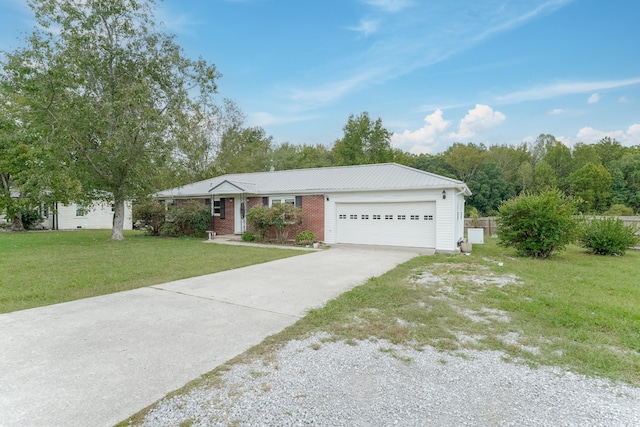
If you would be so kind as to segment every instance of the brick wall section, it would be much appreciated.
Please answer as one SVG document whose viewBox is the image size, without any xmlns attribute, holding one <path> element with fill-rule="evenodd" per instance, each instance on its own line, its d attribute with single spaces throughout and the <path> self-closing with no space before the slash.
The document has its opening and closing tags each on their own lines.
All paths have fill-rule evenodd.
<svg viewBox="0 0 640 427">
<path fill-rule="evenodd" d="M 234 221 L 234 204 L 232 198 L 225 198 L 224 206 L 225 212 L 225 217 L 226 218 L 222 219 L 218 216 L 212 217 L 213 229 L 218 235 L 230 234 L 234 234 L 235 230 Z"/>
<path fill-rule="evenodd" d="M 309 195 L 307 196 L 302 196 L 302 207 L 304 214 L 302 224 L 296 227 L 292 228 L 289 234 L 289 239 L 294 239 L 297 234 L 304 230 L 309 230 L 313 232 L 319 241 L 324 241 L 324 202 L 325 200 L 323 195 Z M 262 197 L 250 197 L 247 202 L 247 212 L 254 207 L 262 205 Z M 276 235 L 271 231 L 267 236 L 272 238 Z M 250 228 L 248 223 L 246 227 Z"/>
<path fill-rule="evenodd" d="M 305 214 L 303 220 L 302 225 L 299 231 L 308 230 L 312 231 L 316 236 L 319 241 L 324 241 L 324 232 L 325 226 L 324 219 L 325 199 L 323 195 L 302 196 L 302 208 Z"/>
</svg>

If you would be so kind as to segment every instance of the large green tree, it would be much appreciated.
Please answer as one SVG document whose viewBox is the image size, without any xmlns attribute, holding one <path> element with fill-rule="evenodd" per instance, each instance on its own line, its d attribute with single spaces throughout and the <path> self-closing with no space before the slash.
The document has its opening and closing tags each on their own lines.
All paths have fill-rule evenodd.
<svg viewBox="0 0 640 427">
<path fill-rule="evenodd" d="M 260 127 L 248 127 L 234 126 L 226 130 L 221 138 L 220 149 L 216 161 L 218 169 L 225 174 L 267 171 L 271 170 L 272 142 L 273 138 L 269 135 L 267 135 L 264 129 Z"/>
<path fill-rule="evenodd" d="M 374 121 L 370 118 L 368 112 L 364 112 L 357 116 L 350 115 L 347 123 L 343 128 L 344 136 L 335 142 L 333 149 L 334 156 L 338 165 L 351 165 L 381 163 L 394 161 L 394 151 L 391 146 L 391 139 L 392 133 L 383 127 L 381 118 Z"/>
<path fill-rule="evenodd" d="M 193 117 L 203 117 L 212 107 L 218 74 L 215 67 L 201 59 L 194 60 L 187 58 L 172 36 L 164 32 L 156 23 L 153 0 L 29 0 L 29 4 L 35 15 L 37 29 L 26 40 L 25 47 L 10 54 L 4 68 L 7 79 L 29 102 L 30 121 L 35 121 L 48 126 L 47 149 L 71 167 L 74 179 L 80 181 L 84 198 L 88 200 L 109 200 L 114 202 L 113 240 L 123 240 L 124 202 L 154 192 L 158 174 L 172 157 L 179 142 L 192 135 Z"/>
<path fill-rule="evenodd" d="M 69 180 L 68 167 L 54 158 L 46 146 L 42 144 L 42 127 L 36 123 L 25 121 L 28 117 L 25 113 L 26 104 L 23 97 L 11 90 L 12 89 L 4 81 L 0 85 L 0 210 L 12 223 L 12 230 L 23 231 L 22 212 L 52 206 L 54 202 L 68 202 L 77 188 L 74 181 Z"/>
<path fill-rule="evenodd" d="M 477 171 L 481 165 L 488 157 L 488 152 L 483 144 L 477 145 L 473 143 L 465 144 L 459 143 L 455 143 L 443 153 L 444 161 L 456 172 L 457 178 L 464 182 L 468 182 L 475 177 Z"/>
<path fill-rule="evenodd" d="M 578 204 L 579 208 L 584 212 L 603 212 L 607 208 L 611 198 L 612 175 L 601 165 L 595 165 L 592 163 L 588 163 L 573 173 L 569 178 L 570 187 L 572 194 L 581 200 Z"/>
<path fill-rule="evenodd" d="M 473 193 L 468 202 L 469 206 L 475 207 L 482 215 L 493 215 L 498 209 L 501 203 L 509 199 L 515 195 L 515 191 L 512 184 L 504 179 L 501 169 L 495 162 L 491 161 L 482 164 L 479 169 L 474 178 L 468 182 L 469 188 Z"/>
</svg>

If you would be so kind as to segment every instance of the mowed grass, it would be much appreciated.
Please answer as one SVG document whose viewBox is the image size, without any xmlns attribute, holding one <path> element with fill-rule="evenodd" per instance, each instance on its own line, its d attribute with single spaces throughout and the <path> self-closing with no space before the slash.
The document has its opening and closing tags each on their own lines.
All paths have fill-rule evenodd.
<svg viewBox="0 0 640 427">
<path fill-rule="evenodd" d="M 84 230 L 61 232 L 0 233 L 0 313 L 15 311 L 148 286 L 159 283 L 237 268 L 301 254 L 302 252 L 293 250 L 212 244 L 204 243 L 202 239 L 174 239 L 152 238 L 138 232 L 125 232 L 126 241 L 120 242 L 109 241 L 110 230 Z"/>
<path fill-rule="evenodd" d="M 280 334 L 271 337 L 242 357 L 266 357 L 286 341 L 326 331 L 332 338 L 352 342 L 365 339 L 382 339 L 419 349 L 429 346 L 455 353 L 470 349 L 504 351 L 506 359 L 535 366 L 554 365 L 587 375 L 604 377 L 640 386 L 640 251 L 629 251 L 624 257 L 603 257 L 586 254 L 582 248 L 573 246 L 549 260 L 536 260 L 516 257 L 512 251 L 498 246 L 495 239 L 489 239 L 485 245 L 474 245 L 472 255 L 442 255 L 418 257 L 344 294 L 320 309 L 313 310 L 303 319 Z"/>
</svg>

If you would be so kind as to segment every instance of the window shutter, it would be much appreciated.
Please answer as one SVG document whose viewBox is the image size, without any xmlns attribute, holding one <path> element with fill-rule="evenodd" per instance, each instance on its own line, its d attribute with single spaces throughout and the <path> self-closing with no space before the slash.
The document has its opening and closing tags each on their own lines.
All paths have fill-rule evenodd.
<svg viewBox="0 0 640 427">
<path fill-rule="evenodd" d="M 295 196 L 295 206 L 299 208 L 302 208 L 302 196 Z"/>
<path fill-rule="evenodd" d="M 220 198 L 220 219 L 225 219 L 225 198 Z"/>
<path fill-rule="evenodd" d="M 269 199 L 268 197 L 264 197 L 263 196 L 262 201 L 263 206 L 268 206 L 269 204 Z"/>
</svg>

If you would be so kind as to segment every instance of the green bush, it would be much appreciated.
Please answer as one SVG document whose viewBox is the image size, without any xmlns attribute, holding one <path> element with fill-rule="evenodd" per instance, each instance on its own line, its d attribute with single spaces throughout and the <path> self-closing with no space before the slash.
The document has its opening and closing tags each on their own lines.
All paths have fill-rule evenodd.
<svg viewBox="0 0 640 427">
<path fill-rule="evenodd" d="M 29 209 L 27 208 L 21 211 L 21 217 L 23 226 L 25 230 L 32 230 L 41 223 L 44 219 L 40 213 L 38 209 Z"/>
<path fill-rule="evenodd" d="M 287 242 L 290 230 L 301 223 L 303 216 L 303 210 L 290 203 L 282 203 L 274 206 L 270 209 L 271 223 L 275 230 L 276 240 L 281 243 Z"/>
<path fill-rule="evenodd" d="M 165 205 L 151 200 L 138 203 L 133 208 L 133 220 L 134 224 L 140 221 L 150 235 L 156 236 L 160 235 L 162 227 L 165 223 L 166 210 Z"/>
<path fill-rule="evenodd" d="M 206 232 L 210 225 L 210 211 L 207 206 L 197 201 L 189 201 L 185 203 L 170 207 L 166 215 L 166 221 L 160 229 L 160 235 L 167 237 L 178 237 L 182 236 L 205 237 Z"/>
<path fill-rule="evenodd" d="M 579 244 L 590 252 L 599 255 L 611 255 L 616 254 L 623 255 L 627 249 L 636 245 L 640 240 L 640 236 L 637 235 L 634 227 L 630 226 L 625 226 L 622 220 L 613 218 L 595 219 L 585 222 L 581 227 L 579 235 Z"/>
<path fill-rule="evenodd" d="M 298 233 L 295 239 L 296 244 L 305 245 L 309 245 L 313 243 L 316 239 L 316 237 L 314 233 L 309 230 L 305 230 L 299 233 Z"/>
<path fill-rule="evenodd" d="M 624 204 L 615 204 L 610 207 L 610 209 L 605 212 L 604 211 L 604 215 L 611 216 L 633 216 L 634 212 L 633 208 L 625 206 Z"/>
<path fill-rule="evenodd" d="M 257 235 L 257 239 L 261 241 L 265 240 L 266 233 L 271 225 L 271 221 L 270 208 L 264 205 L 251 208 L 246 214 L 246 218 L 249 224 L 253 230 Z"/>
<path fill-rule="evenodd" d="M 535 195 L 521 195 L 505 202 L 500 206 L 497 217 L 499 243 L 504 246 L 515 248 L 519 255 L 543 259 L 547 258 L 555 251 L 564 249 L 566 245 L 574 241 L 576 236 L 577 222 L 573 218 L 575 207 L 558 189 Z"/>
<path fill-rule="evenodd" d="M 252 233 L 248 231 L 245 231 L 242 235 L 241 237 L 242 241 L 249 242 L 253 242 L 256 240 L 256 236 Z"/>
</svg>

